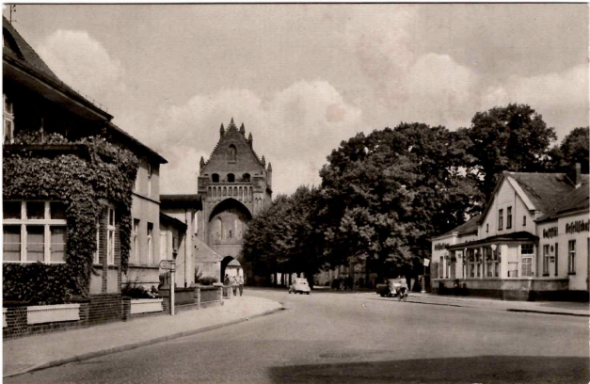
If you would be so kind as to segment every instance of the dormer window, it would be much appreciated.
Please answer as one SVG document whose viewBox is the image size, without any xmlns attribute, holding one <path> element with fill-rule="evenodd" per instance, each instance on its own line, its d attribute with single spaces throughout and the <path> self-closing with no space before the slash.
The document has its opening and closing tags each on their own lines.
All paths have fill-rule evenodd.
<svg viewBox="0 0 590 384">
<path fill-rule="evenodd" d="M 237 147 L 236 149 L 235 145 L 232 144 L 229 146 L 228 153 L 228 161 L 231 163 L 235 163 L 237 160 Z"/>
</svg>

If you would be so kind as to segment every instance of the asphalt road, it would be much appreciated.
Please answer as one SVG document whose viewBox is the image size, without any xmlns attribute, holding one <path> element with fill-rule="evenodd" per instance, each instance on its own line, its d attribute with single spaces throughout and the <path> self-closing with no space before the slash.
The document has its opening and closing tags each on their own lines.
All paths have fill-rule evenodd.
<svg viewBox="0 0 590 384">
<path fill-rule="evenodd" d="M 588 319 L 577 317 L 509 312 L 483 309 L 448 307 L 405 302 L 373 300 L 371 295 L 364 296 L 334 293 L 313 293 L 309 296 L 288 294 L 282 291 L 247 291 L 246 293 L 281 301 L 288 307 L 286 311 L 213 331 L 95 359 L 36 372 L 4 380 L 7 383 L 331 383 L 589 383 Z"/>
</svg>

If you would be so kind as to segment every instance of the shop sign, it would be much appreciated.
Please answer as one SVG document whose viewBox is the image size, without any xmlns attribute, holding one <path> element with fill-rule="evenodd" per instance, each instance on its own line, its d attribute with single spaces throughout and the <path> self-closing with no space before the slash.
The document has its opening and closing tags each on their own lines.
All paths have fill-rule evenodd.
<svg viewBox="0 0 590 384">
<path fill-rule="evenodd" d="M 590 224 L 590 220 L 582 221 L 584 220 L 581 220 L 566 224 L 566 233 L 571 234 L 578 232 L 589 231 Z"/>
<path fill-rule="evenodd" d="M 557 237 L 558 235 L 558 228 L 556 225 L 555 227 L 551 227 L 543 230 L 543 238 L 550 238 Z"/>
<path fill-rule="evenodd" d="M 450 245 L 447 243 L 438 243 L 434 245 L 434 249 L 437 250 L 441 250 L 445 249 Z"/>
</svg>

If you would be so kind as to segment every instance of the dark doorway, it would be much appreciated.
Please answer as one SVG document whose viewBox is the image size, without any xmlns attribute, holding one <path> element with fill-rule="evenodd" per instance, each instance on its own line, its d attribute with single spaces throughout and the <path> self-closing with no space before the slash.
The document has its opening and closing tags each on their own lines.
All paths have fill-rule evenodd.
<svg viewBox="0 0 590 384">
<path fill-rule="evenodd" d="M 233 262 L 234 258 L 230 256 L 225 256 L 221 263 L 220 276 L 220 280 L 223 284 L 224 282 L 226 271 L 227 266 L 232 260 Z"/>
</svg>

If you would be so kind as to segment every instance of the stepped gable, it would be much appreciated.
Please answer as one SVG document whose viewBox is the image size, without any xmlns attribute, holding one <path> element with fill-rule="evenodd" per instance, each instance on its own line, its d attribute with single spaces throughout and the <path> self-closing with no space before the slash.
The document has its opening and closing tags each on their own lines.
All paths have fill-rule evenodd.
<svg viewBox="0 0 590 384">
<path fill-rule="evenodd" d="M 220 148 L 225 146 L 225 144 L 233 141 L 237 141 L 244 144 L 248 151 L 254 158 L 256 162 L 261 168 L 262 170 L 266 170 L 266 169 L 260 158 L 245 136 L 245 131 L 244 124 L 238 129 L 232 117 L 226 129 L 222 122 L 220 130 L 220 138 L 216 144 L 211 154 L 202 167 L 200 173 L 204 173 L 213 158 L 224 156 Z M 251 132 L 249 137 L 252 137 Z"/>
</svg>

